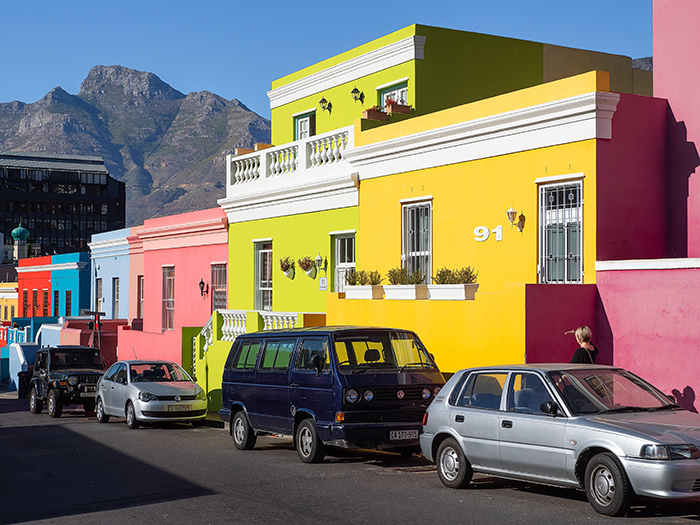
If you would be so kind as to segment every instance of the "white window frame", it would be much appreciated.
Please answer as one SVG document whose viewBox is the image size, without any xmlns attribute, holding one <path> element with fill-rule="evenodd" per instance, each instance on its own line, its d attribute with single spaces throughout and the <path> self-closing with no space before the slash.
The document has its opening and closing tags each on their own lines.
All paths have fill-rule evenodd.
<svg viewBox="0 0 700 525">
<path fill-rule="evenodd" d="M 426 273 L 426 282 L 430 284 L 432 276 L 432 233 L 433 228 L 432 207 L 432 200 L 424 200 L 417 202 L 406 202 L 402 203 L 402 249 L 401 260 L 402 266 L 406 268 L 411 272 L 420 271 Z M 416 220 L 414 213 L 420 214 L 422 210 L 427 211 L 428 219 L 427 246 L 422 245 L 425 239 L 422 239 L 411 223 Z"/>
<path fill-rule="evenodd" d="M 316 110 L 314 109 L 309 111 L 293 115 L 294 121 L 294 140 L 301 140 L 306 139 L 316 134 Z"/>
<path fill-rule="evenodd" d="M 175 329 L 174 317 L 175 311 L 175 266 L 162 266 L 162 332 Z"/>
<path fill-rule="evenodd" d="M 584 249 L 583 210 L 584 205 L 583 180 L 573 180 L 569 179 L 545 184 L 538 184 L 539 216 L 539 253 L 538 270 L 540 283 L 557 284 L 584 284 Z M 550 198 L 555 199 L 553 191 L 563 191 L 566 199 L 573 195 L 572 201 L 576 202 L 576 191 L 578 194 L 578 204 L 570 205 L 564 203 L 552 205 Z M 561 226 L 562 238 L 555 243 L 551 240 L 548 228 L 555 225 Z M 556 269 L 555 265 L 560 265 L 560 269 Z M 578 240 L 573 236 L 578 234 Z"/>
<path fill-rule="evenodd" d="M 391 98 L 396 102 L 403 105 L 408 105 L 408 79 L 407 79 L 387 85 L 378 87 L 379 95 L 379 101 L 382 108 L 386 109 L 386 102 L 387 98 Z"/>
<path fill-rule="evenodd" d="M 112 282 L 112 319 L 119 319 L 119 277 L 113 277 Z"/>
<path fill-rule="evenodd" d="M 223 309 L 227 309 L 227 263 L 211 263 L 211 288 L 212 310 Z"/>
<path fill-rule="evenodd" d="M 334 243 L 334 277 L 333 288 L 334 292 L 343 292 L 347 283 L 347 275 L 355 271 L 356 263 L 356 237 L 354 232 L 333 235 Z M 340 261 L 341 244 L 352 238 L 352 261 Z"/>
<path fill-rule="evenodd" d="M 272 240 L 255 242 L 255 309 L 259 311 L 272 311 L 273 289 L 273 257 Z M 270 268 L 267 274 L 268 279 L 264 279 L 262 274 L 266 268 Z M 269 245 L 269 249 L 265 247 Z"/>
<path fill-rule="evenodd" d="M 95 283 L 95 289 L 96 293 L 95 298 L 95 311 L 100 312 L 102 311 L 103 281 L 102 278 L 96 278 Z"/>
</svg>

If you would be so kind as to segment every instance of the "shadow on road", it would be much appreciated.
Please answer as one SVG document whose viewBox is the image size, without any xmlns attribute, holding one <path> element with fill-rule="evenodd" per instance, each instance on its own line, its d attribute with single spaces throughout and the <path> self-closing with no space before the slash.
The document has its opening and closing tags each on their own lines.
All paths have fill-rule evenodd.
<svg viewBox="0 0 700 525">
<path fill-rule="evenodd" d="M 116 451 L 72 431 L 64 426 L 48 425 L 44 426 L 2 428 L 0 435 L 0 492 L 3 502 L 0 514 L 0 524 L 5 524 L 76 515 L 208 495 L 214 492 L 180 477 Z"/>
</svg>

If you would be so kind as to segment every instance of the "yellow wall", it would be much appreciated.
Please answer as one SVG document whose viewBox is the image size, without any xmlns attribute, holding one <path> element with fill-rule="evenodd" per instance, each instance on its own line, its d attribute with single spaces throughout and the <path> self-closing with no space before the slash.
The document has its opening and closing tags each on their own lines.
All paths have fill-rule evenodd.
<svg viewBox="0 0 700 525">
<path fill-rule="evenodd" d="M 305 256 L 315 259 L 318 253 L 329 263 L 327 272 L 329 291 L 332 285 L 332 238 L 328 232 L 347 230 L 358 230 L 358 207 L 339 209 L 238 223 L 229 224 L 229 309 L 254 310 L 254 290 L 255 246 L 252 239 L 273 238 L 273 310 L 281 312 L 325 312 L 325 292 L 319 291 L 319 276 L 324 276 L 323 271 L 312 280 L 298 267 L 297 260 Z M 296 274 L 293 280 L 286 278 L 280 269 L 279 260 L 289 255 L 295 260 Z"/>
<path fill-rule="evenodd" d="M 12 306 L 14 306 L 14 315 L 19 317 L 20 313 L 18 307 L 18 297 L 13 298 L 0 298 L 0 320 L 7 321 L 11 321 L 12 313 Z M 0 292 L 18 294 L 18 283 L 11 283 L 0 283 Z M 7 316 L 5 316 L 5 307 L 7 307 Z"/>
</svg>

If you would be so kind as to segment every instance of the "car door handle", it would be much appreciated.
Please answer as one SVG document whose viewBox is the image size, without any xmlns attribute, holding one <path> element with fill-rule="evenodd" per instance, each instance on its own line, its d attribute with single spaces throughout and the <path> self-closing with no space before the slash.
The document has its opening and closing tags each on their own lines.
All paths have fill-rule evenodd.
<svg viewBox="0 0 700 525">
<path fill-rule="evenodd" d="M 513 424 L 512 425 L 512 421 L 506 420 L 502 420 L 502 427 L 507 428 L 512 428 Z"/>
<path fill-rule="evenodd" d="M 455 421 L 458 422 L 464 422 L 464 416 L 462 415 L 456 415 L 455 417 Z"/>
<path fill-rule="evenodd" d="M 295 388 L 299 387 L 299 383 L 292 382 L 291 384 L 290 382 L 290 387 Z"/>
</svg>

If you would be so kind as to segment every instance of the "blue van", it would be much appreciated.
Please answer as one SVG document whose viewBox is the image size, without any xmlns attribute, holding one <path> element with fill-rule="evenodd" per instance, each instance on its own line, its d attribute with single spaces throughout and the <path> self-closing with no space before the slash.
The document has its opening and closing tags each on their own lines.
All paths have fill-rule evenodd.
<svg viewBox="0 0 700 525">
<path fill-rule="evenodd" d="M 223 374 L 221 419 L 229 423 L 234 445 L 241 450 L 252 449 L 259 434 L 279 434 L 291 436 L 300 459 L 307 464 L 324 460 L 326 446 L 390 450 L 408 454 L 419 450 L 419 435 L 425 410 L 446 381 L 416 333 L 410 331 L 387 328 L 341 327 L 318 327 L 251 333 L 237 337 L 226 362 Z"/>
</svg>

